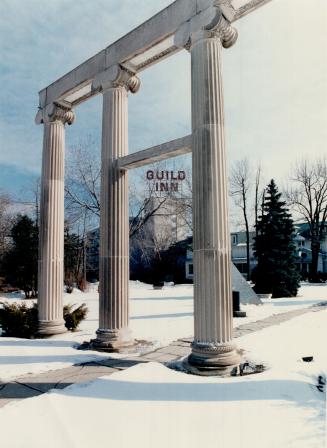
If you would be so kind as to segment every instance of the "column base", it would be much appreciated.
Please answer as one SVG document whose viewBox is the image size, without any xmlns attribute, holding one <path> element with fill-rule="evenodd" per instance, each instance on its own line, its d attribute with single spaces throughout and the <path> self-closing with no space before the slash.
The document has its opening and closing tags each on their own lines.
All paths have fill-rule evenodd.
<svg viewBox="0 0 327 448">
<path fill-rule="evenodd" d="M 63 319 L 61 320 L 52 321 L 40 320 L 39 323 L 38 334 L 42 336 L 49 336 L 53 335 L 60 334 L 67 332 L 67 328 L 65 327 L 65 323 Z"/>
<path fill-rule="evenodd" d="M 127 348 L 132 347 L 136 343 L 134 339 L 132 339 L 130 330 L 125 328 L 125 329 L 116 330 L 98 329 L 96 333 L 97 338 L 90 341 L 90 348 L 93 348 L 99 351 L 112 352 L 118 352 Z"/>
<path fill-rule="evenodd" d="M 209 376 L 229 376 L 237 373 L 237 367 L 241 361 L 241 356 L 237 351 L 235 345 L 230 343 L 226 344 L 205 343 L 193 342 L 192 345 L 192 352 L 184 362 L 183 365 L 188 372 L 198 375 Z"/>
</svg>

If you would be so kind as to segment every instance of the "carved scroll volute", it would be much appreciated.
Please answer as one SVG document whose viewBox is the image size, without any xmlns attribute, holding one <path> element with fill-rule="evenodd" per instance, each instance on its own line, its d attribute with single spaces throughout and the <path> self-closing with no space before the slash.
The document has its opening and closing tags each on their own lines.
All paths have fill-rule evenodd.
<svg viewBox="0 0 327 448">
<path fill-rule="evenodd" d="M 92 90 L 96 90 L 102 92 L 110 88 L 121 87 L 121 86 L 125 88 L 132 93 L 138 92 L 141 83 L 139 78 L 136 75 L 136 74 L 129 71 L 119 65 L 115 65 L 106 70 L 97 76 L 93 81 L 92 86 Z"/>
<path fill-rule="evenodd" d="M 224 48 L 230 48 L 236 42 L 238 35 L 237 31 L 223 15 L 218 5 L 215 5 L 208 8 L 189 21 L 180 26 L 180 27 L 176 33 L 174 42 L 177 47 L 189 50 L 194 43 L 199 39 L 204 38 L 217 38 L 221 40 L 221 43 Z"/>
<path fill-rule="evenodd" d="M 45 109 L 40 109 L 37 114 L 35 120 L 36 124 L 50 123 L 51 122 L 60 121 L 64 124 L 70 125 L 74 122 L 75 118 L 75 114 L 72 109 L 56 103 L 49 104 Z"/>
</svg>

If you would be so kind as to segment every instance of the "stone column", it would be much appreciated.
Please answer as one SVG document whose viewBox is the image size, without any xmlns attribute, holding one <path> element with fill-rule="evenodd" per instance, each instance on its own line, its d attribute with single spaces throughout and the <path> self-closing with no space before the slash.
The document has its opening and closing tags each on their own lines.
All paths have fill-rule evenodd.
<svg viewBox="0 0 327 448">
<path fill-rule="evenodd" d="M 221 59 L 221 49 L 232 45 L 237 37 L 236 31 L 221 17 L 215 30 L 204 30 L 192 34 L 190 49 L 191 55 L 192 99 L 193 167 L 193 240 L 194 262 L 194 308 L 195 330 L 192 351 L 186 363 L 188 369 L 198 374 L 213 375 L 226 372 L 238 363 L 240 358 L 232 341 L 232 298 L 231 275 L 230 235 L 228 219 L 228 180 L 224 133 L 224 113 Z"/>
<path fill-rule="evenodd" d="M 117 167 L 117 159 L 128 153 L 128 91 L 136 92 L 139 87 L 139 80 L 118 67 L 109 73 L 106 81 L 101 80 L 101 88 L 103 95 L 102 152 L 101 161 L 101 203 L 100 226 L 100 248 L 99 271 L 100 282 L 99 289 L 99 327 L 96 339 L 92 341 L 92 345 L 97 349 L 109 351 L 117 351 L 134 343 L 129 328 L 129 225 L 128 202 L 128 181 L 127 172 L 119 171 Z"/>
<path fill-rule="evenodd" d="M 56 105 L 51 105 L 44 111 L 39 112 L 36 119 L 37 123 L 44 123 L 44 132 L 42 166 L 40 212 L 39 245 L 38 278 L 38 301 L 39 323 L 39 333 L 47 336 L 65 332 L 66 330 L 63 317 L 63 298 L 64 244 L 64 175 L 65 123 L 72 124 L 75 115 L 72 111 Z"/>
</svg>

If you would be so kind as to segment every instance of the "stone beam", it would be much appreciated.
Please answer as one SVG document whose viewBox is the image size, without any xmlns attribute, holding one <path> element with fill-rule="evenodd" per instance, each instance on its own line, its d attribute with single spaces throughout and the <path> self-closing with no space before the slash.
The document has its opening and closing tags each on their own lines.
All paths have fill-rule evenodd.
<svg viewBox="0 0 327 448">
<path fill-rule="evenodd" d="M 258 8 L 271 1 L 272 0 L 216 0 L 215 4 L 220 7 L 221 10 L 226 19 L 230 22 L 233 22 L 252 12 Z"/>
<path fill-rule="evenodd" d="M 78 104 L 99 93 L 92 85 L 94 79 L 99 75 L 114 66 L 120 65 L 132 73 L 137 73 L 178 51 L 182 50 L 183 46 L 175 38 L 175 34 L 183 28 L 191 32 L 208 27 L 219 9 L 221 10 L 225 18 L 230 22 L 237 20 L 255 9 L 271 0 L 176 0 L 176 1 L 133 30 L 39 92 L 39 106 L 42 110 L 48 105 L 54 103 L 60 104 L 64 107 L 71 107 Z"/>
<path fill-rule="evenodd" d="M 67 102 L 71 104 L 77 104 L 92 95 L 91 88 L 92 81 L 95 76 L 112 66 L 117 64 L 121 64 L 149 50 L 174 34 L 181 24 L 187 21 L 199 12 L 198 0 L 177 0 L 166 8 L 130 32 L 53 83 L 39 92 L 40 106 L 42 108 L 55 101 L 65 102 L 65 99 L 68 98 Z M 173 48 L 166 48 L 165 51 L 170 53 L 178 50 L 173 45 Z"/>
<path fill-rule="evenodd" d="M 120 158 L 119 157 L 117 165 L 120 170 L 126 170 L 136 168 L 170 158 L 186 154 L 192 151 L 192 134 L 184 137 L 152 147 L 128 155 Z"/>
</svg>

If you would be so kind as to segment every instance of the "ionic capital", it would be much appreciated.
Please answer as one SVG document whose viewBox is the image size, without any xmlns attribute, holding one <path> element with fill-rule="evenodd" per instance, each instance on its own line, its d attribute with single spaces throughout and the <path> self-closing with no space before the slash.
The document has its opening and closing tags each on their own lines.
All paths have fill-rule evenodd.
<svg viewBox="0 0 327 448">
<path fill-rule="evenodd" d="M 107 90 L 112 88 L 123 87 L 128 91 L 135 93 L 139 90 L 140 86 L 140 80 L 135 74 L 124 68 L 119 65 L 115 65 L 106 70 L 98 75 L 93 81 L 92 86 L 92 90 L 104 92 Z"/>
<path fill-rule="evenodd" d="M 223 15 L 219 7 L 219 1 L 216 5 L 216 3 L 199 14 L 193 19 L 183 24 L 179 29 L 175 35 L 175 45 L 179 47 L 183 47 L 189 50 L 200 40 L 213 38 L 220 39 L 221 43 L 224 48 L 229 48 L 236 42 L 238 35 L 237 31 Z"/>
<path fill-rule="evenodd" d="M 225 48 L 229 48 L 234 45 L 238 37 L 238 33 L 237 29 L 233 27 L 229 21 L 224 17 L 220 10 L 217 10 L 217 14 L 215 20 L 211 24 L 206 27 L 206 31 L 213 33 L 221 39 L 222 45 Z"/>
<path fill-rule="evenodd" d="M 36 124 L 48 123 L 57 121 L 61 121 L 64 125 L 65 124 L 71 125 L 75 119 L 75 115 L 74 111 L 70 108 L 57 103 L 52 103 L 44 108 L 39 110 L 36 116 L 35 120 Z"/>
</svg>

